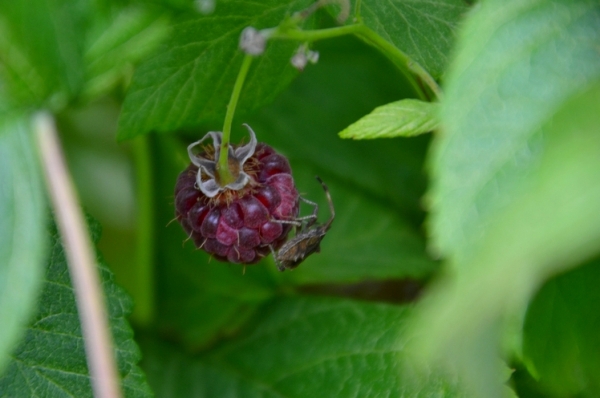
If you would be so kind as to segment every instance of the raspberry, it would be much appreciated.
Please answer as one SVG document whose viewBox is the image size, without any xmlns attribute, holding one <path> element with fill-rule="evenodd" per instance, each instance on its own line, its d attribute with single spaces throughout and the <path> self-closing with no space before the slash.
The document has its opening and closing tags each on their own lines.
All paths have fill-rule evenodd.
<svg viewBox="0 0 600 398">
<path fill-rule="evenodd" d="M 175 216 L 197 247 L 201 248 L 218 260 L 236 263 L 250 264 L 258 262 L 261 258 L 271 253 L 271 248 L 277 250 L 285 242 L 292 225 L 288 223 L 276 222 L 282 220 L 293 220 L 297 218 L 299 209 L 299 196 L 294 184 L 289 163 L 286 158 L 264 143 L 257 143 L 254 132 L 246 125 L 250 133 L 251 142 L 245 146 L 229 147 L 228 161 L 232 171 L 238 170 L 237 180 L 223 187 L 218 182 L 216 168 L 221 142 L 221 132 L 210 132 L 201 140 L 188 146 L 188 152 L 192 163 L 179 175 L 175 188 Z M 208 137 L 212 137 L 213 145 L 202 146 L 202 153 L 194 154 L 191 150 Z"/>
</svg>

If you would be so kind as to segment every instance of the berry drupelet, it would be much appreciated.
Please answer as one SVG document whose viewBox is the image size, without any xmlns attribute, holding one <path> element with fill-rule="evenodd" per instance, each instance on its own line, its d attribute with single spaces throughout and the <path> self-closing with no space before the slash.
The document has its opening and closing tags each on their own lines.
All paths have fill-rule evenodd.
<svg viewBox="0 0 600 398">
<path fill-rule="evenodd" d="M 221 132 L 210 132 L 199 141 L 191 144 L 187 149 L 192 163 L 179 175 L 175 189 L 175 216 L 197 247 L 201 248 L 220 261 L 248 264 L 256 263 L 264 256 L 270 254 L 272 249 L 277 250 L 285 241 L 292 225 L 284 222 L 297 219 L 299 207 L 299 196 L 294 184 L 289 163 L 286 158 L 264 143 L 257 143 L 254 131 L 247 125 L 250 135 L 250 142 L 245 145 L 227 147 L 229 169 L 234 181 L 223 185 L 217 168 L 222 136 Z M 193 153 L 194 148 L 202 143 L 208 137 L 212 137 L 213 145 L 203 145 L 201 153 Z"/>
</svg>

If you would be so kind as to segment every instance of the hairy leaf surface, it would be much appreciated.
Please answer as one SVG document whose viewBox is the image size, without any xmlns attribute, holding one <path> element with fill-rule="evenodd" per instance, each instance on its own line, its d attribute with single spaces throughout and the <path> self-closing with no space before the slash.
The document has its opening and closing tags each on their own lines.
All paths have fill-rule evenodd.
<svg viewBox="0 0 600 398">
<path fill-rule="evenodd" d="M 441 76 L 448 62 L 448 56 L 455 37 L 455 32 L 462 15 L 467 9 L 463 0 L 437 0 L 431 1 L 409 0 L 363 0 L 361 6 L 361 14 L 365 24 L 412 59 L 423 67 L 436 79 Z"/>
<path fill-rule="evenodd" d="M 77 308 L 66 262 L 64 250 L 56 229 L 52 227 L 49 235 L 51 251 L 42 292 L 38 305 L 38 312 L 27 328 L 25 338 L 12 354 L 12 359 L 6 371 L 0 378 L 0 396 L 13 397 L 30 396 L 77 397 L 93 397 Z M 125 397 L 151 397 L 152 394 L 145 380 L 145 376 L 137 365 L 141 353 L 133 339 L 133 333 L 126 319 L 131 310 L 132 302 L 122 289 L 114 283 L 112 274 L 105 265 L 100 265 L 102 284 L 107 300 L 109 318 L 123 391 Z M 93 223 L 91 227 L 95 242 L 99 237 L 99 224 Z"/>
<path fill-rule="evenodd" d="M 466 397 L 455 380 L 432 370 L 422 373 L 415 371 L 407 359 L 401 334 L 408 312 L 406 308 L 333 299 L 289 297 L 277 299 L 263 306 L 255 322 L 243 329 L 236 339 L 230 340 L 217 349 L 196 357 L 174 352 L 172 347 L 151 344 L 145 345 L 144 367 L 158 397 L 219 396 L 262 397 L 344 397 L 348 396 L 367 397 Z"/>
<path fill-rule="evenodd" d="M 222 0 L 212 15 L 188 17 L 174 23 L 172 36 L 157 53 L 137 70 L 125 100 L 119 124 L 118 139 L 125 139 L 153 131 L 170 132 L 208 122 L 213 122 L 213 130 L 221 128 L 226 109 L 244 54 L 238 49 L 240 33 L 245 27 L 250 26 L 260 29 L 276 26 L 284 16 L 300 10 L 311 3 L 307 0 L 296 0 L 292 1 L 272 0 L 251 3 L 238 0 Z M 237 111 L 239 113 L 255 109 L 273 100 L 298 72 L 290 65 L 289 60 L 297 43 L 277 42 L 269 43 L 267 51 L 253 62 Z"/>
</svg>

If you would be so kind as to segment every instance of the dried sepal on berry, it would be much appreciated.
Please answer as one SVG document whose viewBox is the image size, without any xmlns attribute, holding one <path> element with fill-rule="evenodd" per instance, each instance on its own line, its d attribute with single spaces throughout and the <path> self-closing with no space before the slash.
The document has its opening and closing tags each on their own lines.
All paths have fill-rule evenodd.
<svg viewBox="0 0 600 398">
<path fill-rule="evenodd" d="M 207 197 L 211 198 L 226 190 L 239 190 L 246 186 L 250 181 L 250 177 L 244 170 L 244 163 L 251 157 L 255 150 L 257 142 L 255 132 L 246 124 L 243 125 L 249 130 L 250 136 L 250 142 L 235 149 L 229 146 L 228 151 L 228 161 L 230 169 L 236 179 L 231 183 L 222 185 L 218 178 L 217 167 L 222 139 L 222 132 L 209 132 L 200 140 L 189 145 L 187 149 L 191 162 L 199 168 L 196 179 L 196 183 L 200 189 Z M 211 137 L 213 141 L 214 154 L 212 159 L 197 155 L 193 153 L 194 147 L 199 146 L 207 137 Z"/>
</svg>

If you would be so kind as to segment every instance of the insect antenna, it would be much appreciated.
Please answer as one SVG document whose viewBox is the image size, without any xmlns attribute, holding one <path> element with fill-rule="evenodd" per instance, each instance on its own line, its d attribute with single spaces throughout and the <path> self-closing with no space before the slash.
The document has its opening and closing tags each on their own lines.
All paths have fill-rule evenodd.
<svg viewBox="0 0 600 398">
<path fill-rule="evenodd" d="M 329 229 L 335 217 L 335 211 L 332 199 L 331 198 L 329 190 L 327 186 L 321 179 L 319 176 L 316 176 L 317 181 L 321 184 L 325 192 L 328 201 L 330 212 L 330 219 L 324 224 L 325 230 Z"/>
</svg>

